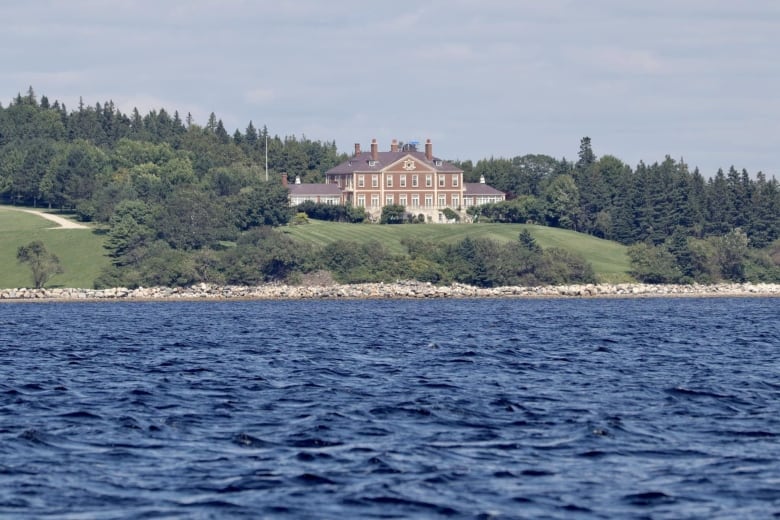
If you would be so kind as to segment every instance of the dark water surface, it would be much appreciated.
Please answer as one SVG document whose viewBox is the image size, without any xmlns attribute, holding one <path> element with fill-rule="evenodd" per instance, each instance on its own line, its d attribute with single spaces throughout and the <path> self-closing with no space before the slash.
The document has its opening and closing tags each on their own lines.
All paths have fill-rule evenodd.
<svg viewBox="0 0 780 520">
<path fill-rule="evenodd" d="M 40 304 L 0 304 L 0 517 L 44 518 L 439 518 L 765 518 L 780 515 L 780 299 L 654 299 L 650 300 L 526 300 Z"/>
</svg>

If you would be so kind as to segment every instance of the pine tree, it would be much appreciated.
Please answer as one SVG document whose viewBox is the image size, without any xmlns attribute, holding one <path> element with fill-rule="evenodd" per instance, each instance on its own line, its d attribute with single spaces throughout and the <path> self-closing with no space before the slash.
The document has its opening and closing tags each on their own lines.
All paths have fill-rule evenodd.
<svg viewBox="0 0 780 520">
<path fill-rule="evenodd" d="M 254 126 L 251 119 L 246 129 L 245 136 L 247 144 L 253 147 L 255 146 L 258 140 L 258 136 L 257 131 Z"/>
<path fill-rule="evenodd" d="M 578 160 L 575 166 L 575 171 L 579 172 L 588 169 L 596 161 L 596 157 L 592 150 L 590 138 L 586 136 L 581 139 L 580 148 L 578 155 Z"/>
<path fill-rule="evenodd" d="M 209 133 L 215 133 L 217 129 L 217 120 L 216 116 L 214 112 L 211 112 L 208 119 L 206 126 L 204 130 Z"/>
</svg>

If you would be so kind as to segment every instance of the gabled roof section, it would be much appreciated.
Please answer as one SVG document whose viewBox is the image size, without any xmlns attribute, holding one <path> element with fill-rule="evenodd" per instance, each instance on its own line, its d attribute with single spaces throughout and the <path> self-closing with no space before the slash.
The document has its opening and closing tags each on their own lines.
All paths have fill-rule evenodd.
<svg viewBox="0 0 780 520">
<path fill-rule="evenodd" d="M 429 161 L 426 157 L 424 152 L 414 151 L 399 151 L 395 152 L 377 152 L 377 161 L 372 161 L 372 156 L 370 152 L 363 152 L 355 156 L 327 171 L 326 174 L 350 174 L 356 172 L 380 172 L 386 169 L 390 166 L 407 157 L 413 158 L 416 162 L 426 166 L 431 171 L 435 171 L 445 173 L 460 173 L 463 171 L 450 163 L 436 157 Z"/>
<path fill-rule="evenodd" d="M 482 183 L 464 183 L 464 196 L 481 195 L 495 196 L 498 195 L 505 195 L 504 193 L 486 184 Z"/>
<path fill-rule="evenodd" d="M 341 196 L 341 190 L 337 184 L 332 184 L 311 183 L 307 184 L 288 184 L 289 191 L 292 196 Z"/>
<path fill-rule="evenodd" d="M 429 161 L 420 161 L 411 153 L 405 151 L 403 156 L 397 160 L 385 166 L 382 170 L 401 170 L 409 173 L 424 172 L 429 173 L 435 171 L 435 167 L 431 163 L 435 164 L 435 162 Z M 410 168 L 404 167 L 406 163 L 410 163 L 414 166 Z"/>
</svg>

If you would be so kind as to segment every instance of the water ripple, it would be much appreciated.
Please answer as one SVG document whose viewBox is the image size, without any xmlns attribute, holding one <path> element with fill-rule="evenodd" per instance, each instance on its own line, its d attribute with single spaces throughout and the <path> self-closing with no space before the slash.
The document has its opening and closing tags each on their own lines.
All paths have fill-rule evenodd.
<svg viewBox="0 0 780 520">
<path fill-rule="evenodd" d="M 780 512 L 780 442 L 780 324 L 776 299 L 687 299 L 683 300 L 521 300 L 51 304 L 3 305 L 0 341 L 0 517 L 166 517 L 553 518 L 596 517 L 701 518 L 770 517 Z"/>
</svg>

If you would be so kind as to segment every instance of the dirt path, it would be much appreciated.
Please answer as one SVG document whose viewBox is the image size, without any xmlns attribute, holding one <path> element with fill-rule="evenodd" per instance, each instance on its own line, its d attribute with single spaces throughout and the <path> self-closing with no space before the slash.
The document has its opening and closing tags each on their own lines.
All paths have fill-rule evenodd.
<svg viewBox="0 0 780 520">
<path fill-rule="evenodd" d="M 6 209 L 25 212 L 33 214 L 58 224 L 58 227 L 50 228 L 51 229 L 91 229 L 90 227 L 73 221 L 53 214 L 36 210 L 19 208 L 8 206 L 2 206 L 3 209 Z"/>
</svg>

